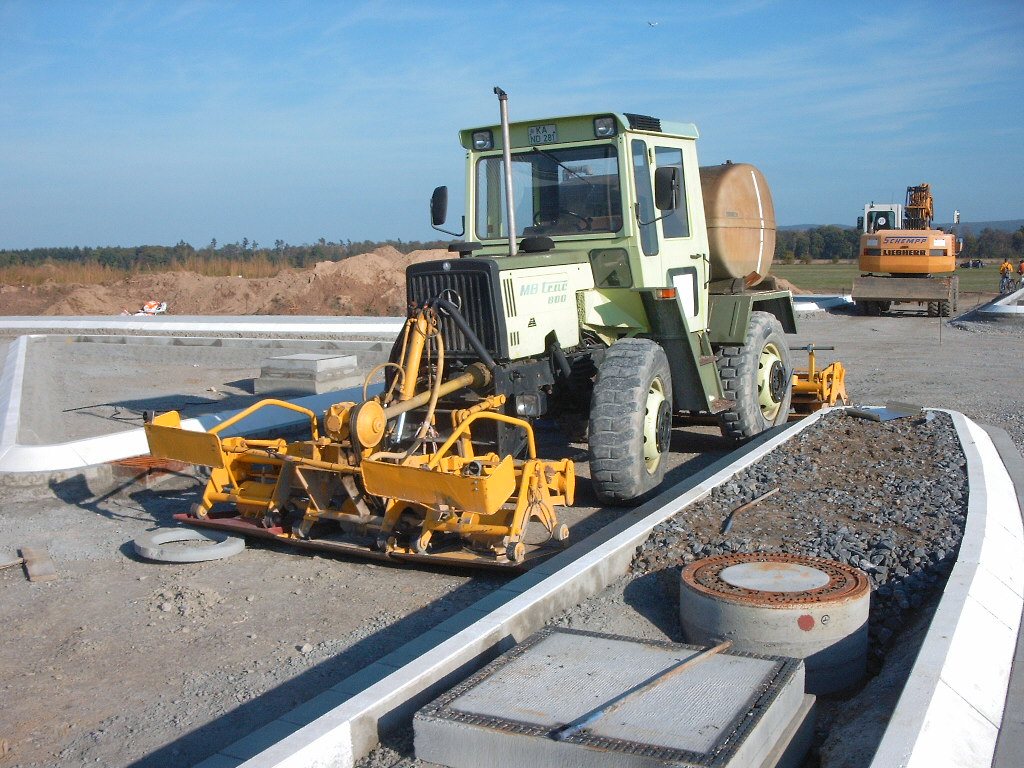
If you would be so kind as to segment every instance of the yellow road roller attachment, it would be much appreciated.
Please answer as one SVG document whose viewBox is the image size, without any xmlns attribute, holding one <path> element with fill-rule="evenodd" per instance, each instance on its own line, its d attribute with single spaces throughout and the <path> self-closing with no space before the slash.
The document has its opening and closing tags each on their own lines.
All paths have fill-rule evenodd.
<svg viewBox="0 0 1024 768">
<path fill-rule="evenodd" d="M 408 321 L 401 340 L 399 360 L 371 370 L 366 382 L 382 367 L 390 367 L 394 374 L 384 393 L 359 403 L 341 402 L 330 406 L 322 418 L 322 435 L 314 412 L 281 400 L 262 400 L 205 433 L 182 429 L 178 412 L 163 413 L 144 426 L 153 456 L 209 467 L 211 476 L 201 497 L 188 514 L 176 516 L 191 524 L 286 540 L 297 545 L 366 556 L 501 567 L 518 566 L 552 552 L 549 542 L 565 543 L 569 529 L 558 520 L 556 508 L 573 504 L 575 477 L 571 460 L 549 461 L 537 459 L 533 428 L 528 421 L 503 413 L 505 396 L 486 393 L 492 374 L 481 362 L 468 365 L 457 375 L 445 379 L 443 343 L 434 311 L 428 308 L 417 311 Z M 309 417 L 310 438 L 298 441 L 220 436 L 263 408 L 286 408 Z M 473 428 L 499 421 L 523 432 L 526 449 L 523 460 L 474 450 Z M 444 424 L 438 404 L 455 392 L 474 404 L 450 411 L 450 424 Z"/>
<path fill-rule="evenodd" d="M 834 350 L 834 346 L 817 346 L 810 344 L 804 347 L 790 347 L 792 351 L 805 350 L 808 354 L 808 367 L 804 369 L 794 368 L 792 386 L 792 411 L 791 418 L 795 419 L 810 414 L 827 406 L 846 405 L 850 404 L 845 385 L 846 370 L 841 363 L 837 361 L 820 370 L 817 366 L 815 352 L 819 350 L 828 351 Z"/>
</svg>

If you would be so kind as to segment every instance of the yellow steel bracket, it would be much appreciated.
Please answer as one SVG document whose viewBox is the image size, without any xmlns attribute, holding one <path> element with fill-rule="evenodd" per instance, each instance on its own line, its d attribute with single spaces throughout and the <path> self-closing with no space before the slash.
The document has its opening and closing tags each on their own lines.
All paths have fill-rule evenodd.
<svg viewBox="0 0 1024 768">
<path fill-rule="evenodd" d="M 845 384 L 846 371 L 842 363 L 836 361 L 822 369 L 818 369 L 815 356 L 815 350 L 830 350 L 834 347 L 817 347 L 810 345 L 805 347 L 795 348 L 808 351 L 808 367 L 804 369 L 795 369 L 793 373 L 792 386 L 793 390 L 792 407 L 797 417 L 817 411 L 826 406 L 834 406 L 838 403 L 850 404 Z"/>
</svg>

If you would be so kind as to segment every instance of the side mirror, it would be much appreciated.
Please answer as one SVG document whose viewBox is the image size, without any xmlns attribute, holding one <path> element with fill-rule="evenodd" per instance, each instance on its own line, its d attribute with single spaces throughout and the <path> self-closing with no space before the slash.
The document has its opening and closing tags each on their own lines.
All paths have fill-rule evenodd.
<svg viewBox="0 0 1024 768">
<path fill-rule="evenodd" d="M 654 186 L 655 205 L 658 210 L 665 211 L 671 211 L 677 209 L 680 204 L 680 169 L 676 166 L 668 166 L 655 169 Z"/>
<path fill-rule="evenodd" d="M 860 232 L 864 232 L 864 216 L 859 216 L 857 220 L 857 230 Z"/>
<path fill-rule="evenodd" d="M 431 220 L 432 226 L 436 227 L 445 223 L 447 217 L 448 197 L 448 190 L 447 186 L 441 186 L 434 189 L 431 197 L 430 206 Z"/>
</svg>

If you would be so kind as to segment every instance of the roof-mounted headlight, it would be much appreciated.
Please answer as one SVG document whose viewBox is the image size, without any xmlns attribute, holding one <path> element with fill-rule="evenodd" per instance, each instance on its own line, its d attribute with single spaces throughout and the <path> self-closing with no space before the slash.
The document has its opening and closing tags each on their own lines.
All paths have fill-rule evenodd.
<svg viewBox="0 0 1024 768">
<path fill-rule="evenodd" d="M 481 151 L 493 149 L 494 145 L 491 130 L 475 131 L 472 136 L 472 144 L 474 150 Z"/>
<path fill-rule="evenodd" d="M 614 117 L 608 116 L 604 117 L 599 117 L 594 119 L 594 135 L 598 138 L 606 138 L 616 135 L 616 122 Z"/>
</svg>

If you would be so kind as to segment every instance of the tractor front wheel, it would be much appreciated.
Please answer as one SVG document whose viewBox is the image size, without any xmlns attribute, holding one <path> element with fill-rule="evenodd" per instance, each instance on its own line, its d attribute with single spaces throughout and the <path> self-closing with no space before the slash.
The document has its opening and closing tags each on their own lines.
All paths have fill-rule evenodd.
<svg viewBox="0 0 1024 768">
<path fill-rule="evenodd" d="M 720 414 L 719 418 L 722 435 L 733 442 L 743 442 L 776 425 L 785 423 L 788 419 L 792 394 L 792 366 L 782 327 L 775 315 L 765 312 L 752 312 L 744 345 L 722 347 L 719 351 L 718 365 L 726 399 L 735 400 L 736 405 Z"/>
<path fill-rule="evenodd" d="M 599 500 L 604 503 L 622 505 L 636 503 L 662 482 L 666 470 L 672 423 L 672 389 L 670 369 L 663 347 L 648 339 L 622 339 L 612 344 L 604 356 L 594 383 L 589 423 L 589 447 L 592 484 Z"/>
</svg>

